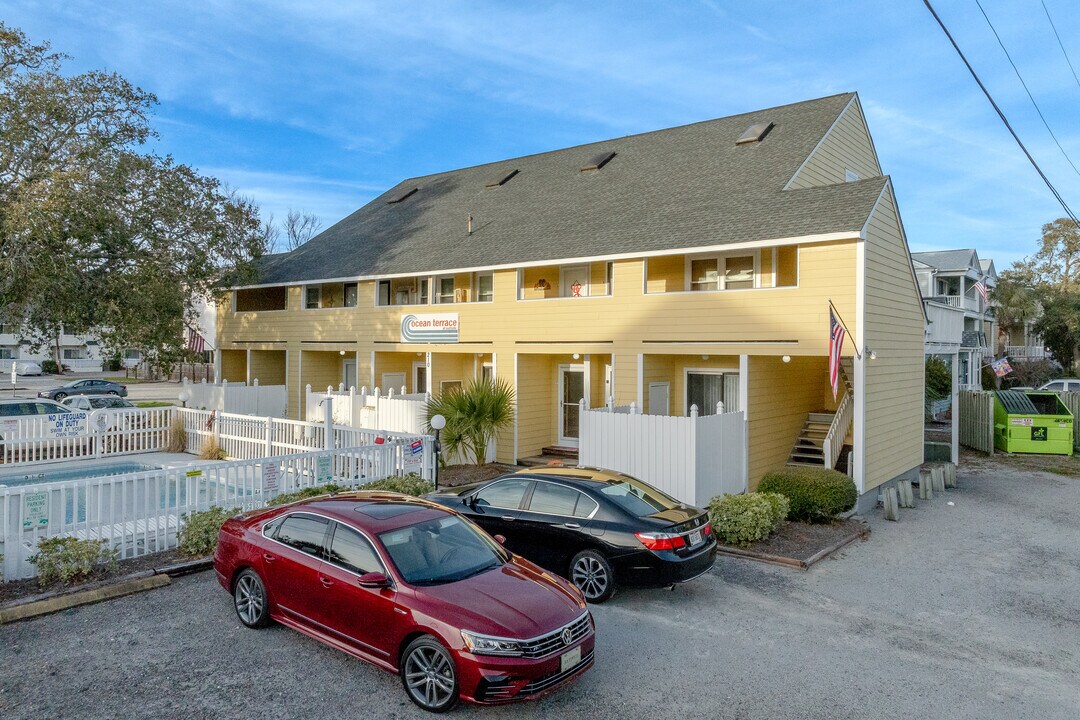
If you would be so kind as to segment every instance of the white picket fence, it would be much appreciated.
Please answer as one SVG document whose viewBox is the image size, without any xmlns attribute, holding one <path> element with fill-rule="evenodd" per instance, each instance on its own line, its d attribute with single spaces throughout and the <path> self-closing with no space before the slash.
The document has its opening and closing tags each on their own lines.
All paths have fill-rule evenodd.
<svg viewBox="0 0 1080 720">
<path fill-rule="evenodd" d="M 87 478 L 0 488 L 0 551 L 3 555 L 2 576 L 5 581 L 35 576 L 38 571 L 30 560 L 42 538 L 62 536 L 105 541 L 122 559 L 177 548 L 177 534 L 186 514 L 218 507 L 249 510 L 261 507 L 277 494 L 331 482 L 350 487 L 410 471 L 407 445 L 396 443 L 280 455 L 255 459 L 206 463 L 105 477 Z"/>
<path fill-rule="evenodd" d="M 103 457 L 156 451 L 165 445 L 173 408 L 155 408 L 103 409 L 90 412 L 59 413 L 54 415 L 25 416 L 0 420 L 0 476 L 5 466 L 18 466 L 76 458 Z"/>
<path fill-rule="evenodd" d="M 287 416 L 287 387 L 283 385 L 259 385 L 258 379 L 254 380 L 252 385 L 224 382 L 219 384 L 206 382 L 192 383 L 185 378 L 180 393 L 187 392 L 187 407 L 248 415 L 282 417 Z"/>
<path fill-rule="evenodd" d="M 579 462 L 583 465 L 617 470 L 638 478 L 691 505 L 704 506 L 716 495 L 741 493 L 747 490 L 746 455 L 746 425 L 744 411 L 699 417 L 696 406 L 692 407 L 690 417 L 676 417 L 613 411 L 607 408 L 588 410 L 582 402 L 579 445 Z"/>
</svg>

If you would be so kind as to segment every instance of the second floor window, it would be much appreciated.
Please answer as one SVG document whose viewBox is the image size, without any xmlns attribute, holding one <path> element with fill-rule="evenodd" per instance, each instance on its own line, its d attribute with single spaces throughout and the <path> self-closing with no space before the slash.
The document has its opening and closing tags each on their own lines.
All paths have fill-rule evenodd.
<svg viewBox="0 0 1080 720">
<path fill-rule="evenodd" d="M 490 273 L 482 273 L 477 275 L 477 300 L 480 302 L 489 302 L 493 301 L 493 275 Z"/>
<path fill-rule="evenodd" d="M 454 277 L 443 277 L 436 280 L 437 291 L 436 302 L 440 304 L 447 303 L 452 303 L 455 301 L 454 292 Z"/>
<path fill-rule="evenodd" d="M 321 287 L 317 286 L 307 286 L 305 289 L 305 309 L 318 309 L 321 304 Z"/>
<path fill-rule="evenodd" d="M 343 307 L 356 307 L 358 304 L 358 283 L 345 283 L 343 286 Z"/>
<path fill-rule="evenodd" d="M 689 289 L 693 291 L 703 291 L 755 288 L 755 255 L 745 255 L 743 256 L 728 256 L 691 259 L 689 270 Z"/>
</svg>

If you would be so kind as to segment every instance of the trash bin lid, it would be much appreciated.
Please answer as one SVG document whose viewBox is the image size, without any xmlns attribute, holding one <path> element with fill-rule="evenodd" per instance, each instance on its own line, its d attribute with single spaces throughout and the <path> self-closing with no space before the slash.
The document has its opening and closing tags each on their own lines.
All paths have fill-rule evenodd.
<svg viewBox="0 0 1080 720">
<path fill-rule="evenodd" d="M 1000 390 L 995 393 L 1008 414 L 1025 415 L 1037 415 L 1041 414 L 1036 407 L 1024 392 L 1015 390 Z"/>
</svg>

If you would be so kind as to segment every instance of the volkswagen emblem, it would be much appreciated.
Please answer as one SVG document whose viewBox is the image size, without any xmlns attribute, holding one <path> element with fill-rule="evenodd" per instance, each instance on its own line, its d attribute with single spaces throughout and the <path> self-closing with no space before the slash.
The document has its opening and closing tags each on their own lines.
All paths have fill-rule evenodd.
<svg viewBox="0 0 1080 720">
<path fill-rule="evenodd" d="M 563 643 L 568 646 L 572 643 L 573 639 L 573 635 L 572 630 L 568 627 L 563 630 L 561 636 Z"/>
</svg>

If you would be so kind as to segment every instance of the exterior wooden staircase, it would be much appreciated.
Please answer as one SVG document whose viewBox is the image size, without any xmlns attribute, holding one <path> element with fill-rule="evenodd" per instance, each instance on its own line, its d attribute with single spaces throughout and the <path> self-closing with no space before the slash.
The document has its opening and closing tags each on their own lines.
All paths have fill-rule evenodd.
<svg viewBox="0 0 1080 720">
<path fill-rule="evenodd" d="M 844 441 L 851 427 L 852 419 L 853 390 L 849 378 L 851 374 L 851 358 L 842 358 L 840 375 L 843 389 L 836 412 L 821 411 L 809 413 L 801 431 L 794 444 L 786 465 L 800 467 L 835 468 L 842 454 Z"/>
</svg>

